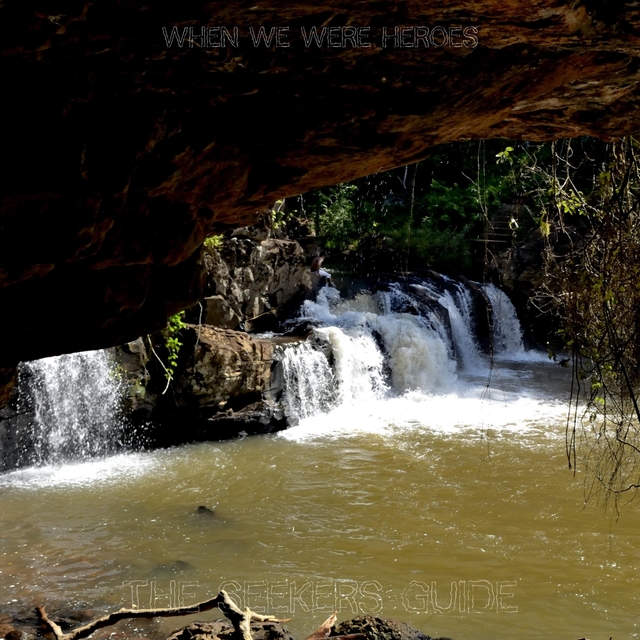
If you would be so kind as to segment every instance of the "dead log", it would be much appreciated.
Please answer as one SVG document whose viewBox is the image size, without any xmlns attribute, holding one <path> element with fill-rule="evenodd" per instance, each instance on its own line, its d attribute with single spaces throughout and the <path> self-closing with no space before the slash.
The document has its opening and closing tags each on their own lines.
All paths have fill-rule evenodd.
<svg viewBox="0 0 640 640">
<path fill-rule="evenodd" d="M 162 617 L 170 617 L 194 614 L 210 610 L 218 607 L 230 621 L 235 631 L 242 640 L 253 640 L 250 631 L 250 625 L 251 621 L 287 623 L 288 619 L 278 619 L 273 616 L 262 616 L 247 609 L 243 612 L 231 599 L 225 591 L 221 591 L 216 597 L 187 607 L 147 609 L 122 609 L 97 619 L 66 634 L 62 630 L 59 625 L 49 618 L 43 606 L 36 607 L 36 611 L 40 619 L 53 633 L 57 640 L 80 640 L 87 637 L 97 630 L 114 624 L 124 619 Z"/>
</svg>

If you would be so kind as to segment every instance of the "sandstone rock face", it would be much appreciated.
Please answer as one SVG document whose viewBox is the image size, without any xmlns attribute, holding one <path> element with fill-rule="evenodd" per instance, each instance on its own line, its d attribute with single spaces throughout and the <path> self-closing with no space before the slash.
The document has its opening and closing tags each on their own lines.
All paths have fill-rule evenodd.
<svg viewBox="0 0 640 640">
<path fill-rule="evenodd" d="M 640 14 L 634 1 L 490 0 L 431 3 L 420 1 L 355 3 L 338 0 L 271 5 L 241 1 L 193 4 L 82 1 L 35 6 L 11 1 L 0 5 L 3 173 L 0 192 L 0 330 L 11 337 L 0 352 L 0 367 L 7 368 L 22 360 L 122 343 L 161 327 L 169 315 L 198 301 L 205 283 L 198 247 L 215 230 L 251 223 L 258 209 L 277 199 L 414 161 L 440 142 L 504 136 L 539 140 L 588 134 L 607 138 L 639 130 Z M 249 30 L 260 25 L 285 29 L 280 46 L 254 45 Z M 314 26 L 335 28 L 332 44 L 305 44 L 301 32 Z M 370 47 L 340 43 L 345 25 L 367 28 Z M 239 38 L 223 47 L 201 36 L 222 25 Z M 397 34 L 383 43 L 383 28 L 410 27 L 404 42 Z M 415 27 L 428 26 L 431 39 L 416 48 Z M 472 29 L 473 38 L 461 39 L 459 27 Z M 182 46 L 164 39 L 173 29 Z M 33 312 L 35 303 L 48 314 Z"/>
<path fill-rule="evenodd" d="M 254 319 L 266 313 L 273 313 L 275 317 L 283 318 L 302 302 L 311 290 L 310 276 L 305 253 L 296 241 L 272 238 L 257 241 L 248 237 L 231 237 L 223 242 L 218 249 L 205 249 L 204 260 L 207 271 L 207 295 L 202 323 L 225 328 L 236 329 L 241 322 Z"/>
<path fill-rule="evenodd" d="M 254 398 L 269 392 L 274 348 L 274 344 L 266 340 L 257 340 L 244 333 L 203 326 L 190 328 L 191 336 L 186 339 L 196 343 L 191 364 L 176 382 L 175 389 L 180 403 L 196 402 L 199 407 L 221 410 L 226 408 L 227 401 L 231 398 L 241 401 L 243 395 Z"/>
<path fill-rule="evenodd" d="M 199 440 L 221 440 L 244 434 L 266 433 L 286 427 L 286 420 L 278 400 L 282 392 L 282 353 L 277 344 L 279 339 L 256 339 L 246 333 L 202 325 L 191 325 L 181 333 L 183 344 L 180 355 L 180 363 L 171 393 L 160 397 L 151 419 L 158 425 L 150 436 L 160 444 L 171 444 Z"/>
</svg>

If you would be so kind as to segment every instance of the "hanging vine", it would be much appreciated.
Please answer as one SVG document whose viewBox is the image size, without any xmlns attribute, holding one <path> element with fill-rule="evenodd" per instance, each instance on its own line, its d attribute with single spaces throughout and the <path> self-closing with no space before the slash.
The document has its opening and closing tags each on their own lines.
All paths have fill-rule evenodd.
<svg viewBox="0 0 640 640">
<path fill-rule="evenodd" d="M 545 286 L 540 298 L 553 305 L 562 318 L 562 337 L 569 352 L 573 371 L 571 397 L 566 434 L 568 465 L 574 469 L 581 461 L 587 469 L 586 498 L 597 497 L 606 506 L 613 497 L 616 510 L 623 495 L 633 495 L 640 486 L 640 413 L 638 395 L 640 384 L 640 174 L 636 155 L 638 143 L 629 137 L 609 145 L 605 159 L 595 176 L 592 192 L 585 195 L 576 186 L 569 144 L 560 150 L 554 148 L 554 159 L 544 204 L 544 219 L 549 225 L 545 255 Z"/>
</svg>

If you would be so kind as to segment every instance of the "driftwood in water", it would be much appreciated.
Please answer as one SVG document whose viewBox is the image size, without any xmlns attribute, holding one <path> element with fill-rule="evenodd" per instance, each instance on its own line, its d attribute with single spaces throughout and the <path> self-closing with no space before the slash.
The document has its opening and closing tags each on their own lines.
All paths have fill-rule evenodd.
<svg viewBox="0 0 640 640">
<path fill-rule="evenodd" d="M 114 624 L 124 619 L 160 617 L 170 617 L 194 614 L 210 610 L 218 607 L 230 621 L 235 631 L 242 640 L 253 640 L 250 631 L 250 625 L 251 621 L 262 622 L 287 622 L 288 620 L 277 619 L 273 616 L 262 616 L 247 609 L 243 612 L 230 598 L 225 591 L 221 591 L 216 597 L 187 607 L 173 608 L 143 609 L 123 609 L 97 619 L 67 634 L 63 633 L 59 625 L 50 619 L 43 607 L 37 607 L 36 611 L 40 619 L 53 633 L 57 640 L 79 640 L 87 637 L 97 630 Z M 314 640 L 317 636 L 313 635 Z"/>
</svg>

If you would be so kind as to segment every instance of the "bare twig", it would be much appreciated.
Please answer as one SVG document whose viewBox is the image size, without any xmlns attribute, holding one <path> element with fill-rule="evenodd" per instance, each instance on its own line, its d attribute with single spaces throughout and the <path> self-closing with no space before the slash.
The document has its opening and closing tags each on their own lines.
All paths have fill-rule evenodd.
<svg viewBox="0 0 640 640">
<path fill-rule="evenodd" d="M 335 612 L 326 620 L 313 632 L 304 640 L 322 640 L 327 637 L 330 633 L 333 626 L 337 618 L 337 612 Z"/>
</svg>

